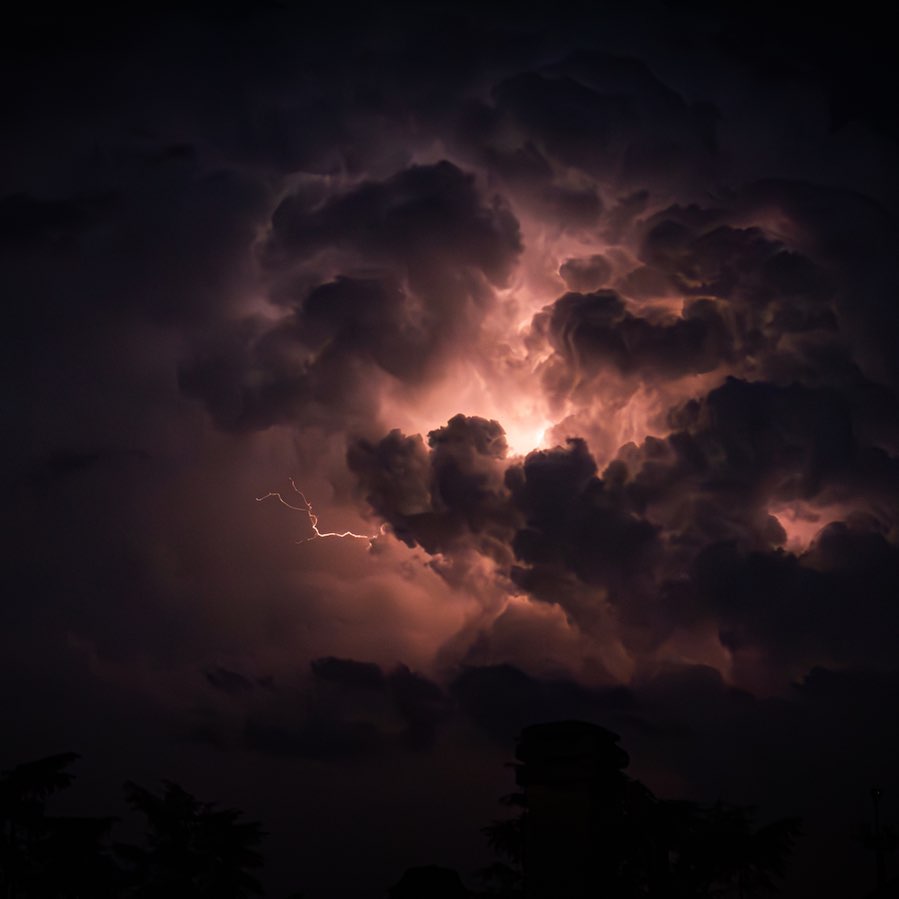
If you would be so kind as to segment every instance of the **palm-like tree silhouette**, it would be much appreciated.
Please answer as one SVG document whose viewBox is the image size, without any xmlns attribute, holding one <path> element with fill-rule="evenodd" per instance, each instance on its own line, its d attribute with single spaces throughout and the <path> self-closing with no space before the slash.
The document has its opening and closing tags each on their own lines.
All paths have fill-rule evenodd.
<svg viewBox="0 0 899 899">
<path fill-rule="evenodd" d="M 128 895 L 142 899 L 207 899 L 240 899 L 263 892 L 260 885 L 250 872 L 262 866 L 262 857 L 256 849 L 264 836 L 259 822 L 237 820 L 243 815 L 238 809 L 218 809 L 214 804 L 201 802 L 174 783 L 166 781 L 163 793 L 159 796 L 131 782 L 125 784 L 126 799 L 130 806 L 145 816 L 148 828 L 145 847 L 119 846 L 118 853 L 129 865 L 133 876 Z"/>
</svg>

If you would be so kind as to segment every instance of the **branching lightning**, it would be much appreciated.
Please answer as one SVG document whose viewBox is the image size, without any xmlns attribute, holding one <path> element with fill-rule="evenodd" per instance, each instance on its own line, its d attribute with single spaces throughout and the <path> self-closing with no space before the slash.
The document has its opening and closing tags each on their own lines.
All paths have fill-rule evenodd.
<svg viewBox="0 0 899 899">
<path fill-rule="evenodd" d="M 319 538 L 340 538 L 365 540 L 370 543 L 383 534 L 385 526 L 383 525 L 375 535 L 359 534 L 351 531 L 337 532 L 320 532 L 318 525 L 319 519 L 310 502 L 305 495 L 297 486 L 294 479 L 290 477 L 289 482 L 293 492 L 302 500 L 303 506 L 298 506 L 287 501 L 280 492 L 271 492 L 256 498 L 257 503 L 274 498 L 282 505 L 293 511 L 301 512 L 306 515 L 313 530 L 313 535 L 297 542 L 301 543 L 310 542 Z"/>
</svg>

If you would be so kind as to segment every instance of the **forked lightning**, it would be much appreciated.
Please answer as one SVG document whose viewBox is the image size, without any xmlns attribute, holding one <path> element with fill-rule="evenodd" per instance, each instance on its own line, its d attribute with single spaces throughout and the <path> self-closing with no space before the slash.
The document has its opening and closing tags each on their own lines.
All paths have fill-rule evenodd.
<svg viewBox="0 0 899 899">
<path fill-rule="evenodd" d="M 294 479 L 290 477 L 289 482 L 294 493 L 299 496 L 304 506 L 297 506 L 287 501 L 280 492 L 271 492 L 256 498 L 256 502 L 262 502 L 268 499 L 274 498 L 282 505 L 292 510 L 306 514 L 313 531 L 313 535 L 297 542 L 300 543 L 309 542 L 319 538 L 327 538 L 331 537 L 364 540 L 371 542 L 383 534 L 384 526 L 374 535 L 359 534 L 351 531 L 339 532 L 320 532 L 318 525 L 319 519 L 314 511 L 311 503 L 297 486 Z"/>
</svg>

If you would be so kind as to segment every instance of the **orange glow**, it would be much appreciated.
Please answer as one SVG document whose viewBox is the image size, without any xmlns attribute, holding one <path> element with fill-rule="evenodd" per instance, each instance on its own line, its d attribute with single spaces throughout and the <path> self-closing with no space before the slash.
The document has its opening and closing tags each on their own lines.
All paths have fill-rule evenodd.
<svg viewBox="0 0 899 899">
<path fill-rule="evenodd" d="M 607 373 L 576 388 L 571 399 L 565 399 L 562 411 L 549 433 L 548 443 L 561 445 L 568 436 L 580 436 L 585 438 L 600 468 L 615 458 L 620 448 L 629 443 L 640 445 L 648 436 L 664 438 L 672 431 L 666 417 L 669 410 L 691 399 L 700 398 L 723 382 L 728 372 L 721 369 L 712 372 L 650 383 Z"/>
<path fill-rule="evenodd" d="M 796 501 L 791 503 L 770 507 L 768 511 L 780 523 L 787 535 L 785 547 L 788 551 L 799 554 L 806 551 L 819 532 L 828 525 L 845 519 L 848 511 L 843 504 L 831 504 L 817 507 L 802 501 Z"/>
<path fill-rule="evenodd" d="M 510 456 L 520 456 L 544 445 L 547 433 L 558 418 L 553 418 L 542 385 L 540 367 L 550 352 L 548 347 L 535 345 L 531 333 L 531 321 L 534 314 L 554 299 L 558 292 L 541 295 L 520 284 L 499 293 L 494 307 L 486 312 L 477 334 L 468 344 L 459 347 L 457 355 L 445 365 L 438 381 L 412 386 L 396 382 L 388 385 L 381 398 L 382 419 L 389 428 L 398 428 L 406 433 L 426 434 L 445 425 L 448 420 L 459 413 L 498 421 L 505 430 Z"/>
</svg>

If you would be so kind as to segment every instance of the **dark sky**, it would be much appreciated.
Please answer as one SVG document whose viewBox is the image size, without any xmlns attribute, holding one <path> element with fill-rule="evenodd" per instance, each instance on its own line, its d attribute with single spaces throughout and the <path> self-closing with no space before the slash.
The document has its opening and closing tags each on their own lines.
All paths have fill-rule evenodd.
<svg viewBox="0 0 899 899">
<path fill-rule="evenodd" d="M 452 864 L 467 878 L 489 858 L 480 828 L 499 813 L 517 732 L 533 721 L 583 717 L 621 734 L 634 773 L 661 795 L 756 804 L 761 820 L 797 813 L 806 821 L 785 892 L 792 897 L 862 896 L 874 870 L 858 836 L 874 782 L 885 786 L 884 816 L 899 821 L 899 185 L 892 40 L 885 21 L 860 4 L 829 16 L 817 8 L 638 3 L 613 5 L 551 3 L 541 10 L 445 5 L 308 9 L 299 4 L 19 13 L 4 23 L 0 179 L 5 586 L 0 612 L 0 768 L 55 751 L 81 752 L 72 806 L 121 814 L 120 782 L 176 780 L 201 797 L 239 806 L 266 825 L 269 894 L 380 897 L 408 864 Z"/>
</svg>

